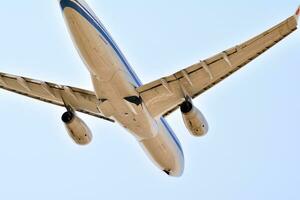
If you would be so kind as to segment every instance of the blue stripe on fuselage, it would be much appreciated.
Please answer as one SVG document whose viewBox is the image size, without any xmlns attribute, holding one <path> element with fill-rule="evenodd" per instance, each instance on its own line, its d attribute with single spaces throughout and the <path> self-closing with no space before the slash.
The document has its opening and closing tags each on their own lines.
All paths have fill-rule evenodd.
<svg viewBox="0 0 300 200">
<path fill-rule="evenodd" d="M 137 76 L 133 71 L 126 59 L 116 44 L 99 21 L 93 17 L 93 15 L 82 5 L 76 0 L 73 0 L 76 2 L 74 2 L 70 0 L 61 0 L 60 4 L 63 11 L 66 7 L 68 7 L 73 9 L 76 11 L 82 16 L 97 30 L 98 30 L 101 35 L 106 41 L 114 50 L 116 54 L 117 54 L 131 76 L 136 83 L 137 86 L 142 86 L 141 82 Z M 167 130 L 177 145 L 183 156 L 183 151 L 180 143 L 178 139 L 169 126 L 165 119 L 162 117 L 160 120 Z"/>
<path fill-rule="evenodd" d="M 75 2 L 68 0 L 61 0 L 60 5 L 63 10 L 67 7 L 71 8 L 75 10 L 82 16 L 97 30 L 98 30 L 101 35 L 105 40 L 111 46 L 122 62 L 133 79 L 134 79 L 136 86 L 142 86 L 141 82 L 133 71 L 128 62 L 118 47 L 102 25 L 98 22 L 98 20 L 94 18 L 92 14 L 82 5 L 77 1 L 75 0 Z"/>
<path fill-rule="evenodd" d="M 168 124 L 166 120 L 162 117 L 160 119 L 162 123 L 166 128 L 173 139 L 177 145 L 180 150 L 183 156 L 183 151 L 180 143 L 177 137 Z"/>
</svg>

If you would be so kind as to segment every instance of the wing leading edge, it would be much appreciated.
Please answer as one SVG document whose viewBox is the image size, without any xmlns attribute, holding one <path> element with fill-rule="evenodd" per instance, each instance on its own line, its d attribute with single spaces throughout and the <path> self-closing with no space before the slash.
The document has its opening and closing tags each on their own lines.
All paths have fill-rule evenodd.
<svg viewBox="0 0 300 200">
<path fill-rule="evenodd" d="M 300 13 L 300 6 L 295 15 L 292 16 L 272 28 L 253 38 L 232 48 L 226 50 L 212 57 L 195 64 L 171 75 L 149 83 L 142 86 L 137 89 L 144 102 L 147 106 L 149 111 L 154 117 L 165 116 L 177 109 L 184 100 L 184 96 L 187 95 L 194 98 L 201 94 L 247 64 L 266 51 L 297 29 L 297 24 Z"/>
<path fill-rule="evenodd" d="M 102 115 L 98 109 L 98 100 L 96 96 L 93 92 L 86 90 L 68 86 L 64 86 L 52 83 L 36 80 L 19 76 L 12 75 L 10 74 L 0 73 L 0 88 L 32 98 L 49 103 L 60 106 L 65 107 L 66 100 L 70 106 L 77 111 L 109 121 L 114 123 L 114 120 L 106 117 Z"/>
</svg>

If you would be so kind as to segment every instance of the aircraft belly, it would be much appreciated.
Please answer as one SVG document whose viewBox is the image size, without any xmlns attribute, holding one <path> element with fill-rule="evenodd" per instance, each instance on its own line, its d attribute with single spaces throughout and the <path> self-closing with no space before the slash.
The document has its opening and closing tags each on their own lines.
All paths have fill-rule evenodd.
<svg viewBox="0 0 300 200">
<path fill-rule="evenodd" d="M 90 13 L 83 13 L 71 7 L 64 7 L 64 14 L 69 30 L 71 36 L 78 52 L 90 73 L 96 95 L 98 100 L 98 109 L 104 116 L 113 118 L 134 135 L 153 162 L 159 166 L 162 170 L 166 170 L 170 175 L 179 176 L 183 170 L 183 154 L 180 148 L 165 126 L 160 120 L 155 120 L 139 97 L 136 88 L 142 84 L 132 70 L 130 66 L 118 48 L 109 36 L 109 34 L 97 23 L 93 17 L 89 18 Z M 133 97 L 136 101 L 130 101 L 127 97 Z"/>
<path fill-rule="evenodd" d="M 78 51 L 91 74 L 92 79 L 96 95 L 99 100 L 99 109 L 102 113 L 114 118 L 134 135 L 139 140 L 153 137 L 157 132 L 157 126 L 155 121 L 141 104 L 137 105 L 124 99 L 125 97 L 134 96 L 139 96 L 135 89 L 132 79 L 118 56 L 111 46 L 103 39 L 101 35 L 88 21 L 75 11 L 73 9 L 65 8 L 65 16 L 73 39 Z"/>
<path fill-rule="evenodd" d="M 115 54 L 112 48 L 105 41 L 101 36 L 97 30 L 84 18 L 77 12 L 70 8 L 65 8 L 65 17 L 73 40 L 78 52 L 86 66 L 92 75 L 96 75 L 100 79 L 104 81 L 110 80 L 116 71 L 123 67 L 119 59 Z"/>
<path fill-rule="evenodd" d="M 139 140 L 154 137 L 158 131 L 158 127 L 156 122 L 149 113 L 143 104 L 138 105 L 128 101 L 123 98 L 130 96 L 134 96 L 138 95 L 134 87 L 128 80 L 128 76 L 126 72 L 119 70 L 113 76 L 111 80 L 107 81 L 103 81 L 99 80 L 96 76 L 92 77 L 93 83 L 97 96 L 100 100 L 98 108 L 104 115 L 108 114 L 107 118 L 108 117 L 112 117 L 118 121 L 122 126 L 128 130 Z M 105 112 L 110 110 L 114 110 L 111 112 Z"/>
<path fill-rule="evenodd" d="M 159 127 L 159 132 L 155 137 L 147 139 L 140 141 L 140 144 L 149 157 L 152 161 L 154 163 L 162 170 L 168 171 L 172 176 L 179 176 L 183 173 L 184 167 L 184 158 L 183 153 L 178 147 L 170 136 L 170 135 L 164 126 L 159 122 L 158 121 Z"/>
</svg>

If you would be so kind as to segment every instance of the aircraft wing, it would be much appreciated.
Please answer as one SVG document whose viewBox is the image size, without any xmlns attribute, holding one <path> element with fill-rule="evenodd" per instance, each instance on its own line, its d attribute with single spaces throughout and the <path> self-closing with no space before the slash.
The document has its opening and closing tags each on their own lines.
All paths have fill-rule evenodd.
<svg viewBox="0 0 300 200">
<path fill-rule="evenodd" d="M 91 115 L 114 123 L 114 120 L 106 117 L 101 114 L 97 107 L 98 103 L 97 97 L 93 92 L 86 90 L 68 86 L 63 86 L 56 84 L 32 79 L 3 73 L 0 73 L 0 88 L 16 93 L 29 97 L 42 101 L 60 106 L 65 107 L 65 102 L 72 106 L 76 111 Z"/>
<path fill-rule="evenodd" d="M 300 6 L 295 15 L 290 17 L 279 24 L 257 36 L 243 43 L 226 50 L 212 57 L 195 64 L 171 75 L 149 83 L 142 86 L 137 89 L 140 95 L 147 107 L 149 111 L 154 117 L 165 116 L 177 109 L 184 100 L 184 96 L 187 95 L 194 98 L 204 92 L 229 76 L 236 71 L 241 68 L 260 55 L 297 29 L 297 23 L 300 12 Z"/>
</svg>

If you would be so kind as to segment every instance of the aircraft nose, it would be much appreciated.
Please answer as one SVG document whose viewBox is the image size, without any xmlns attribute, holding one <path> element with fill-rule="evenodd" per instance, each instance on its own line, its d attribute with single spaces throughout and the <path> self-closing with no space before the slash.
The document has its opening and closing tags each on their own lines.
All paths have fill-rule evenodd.
<svg viewBox="0 0 300 200">
<path fill-rule="evenodd" d="M 57 0 L 62 10 L 64 10 L 64 9 L 68 3 L 68 0 Z"/>
</svg>

